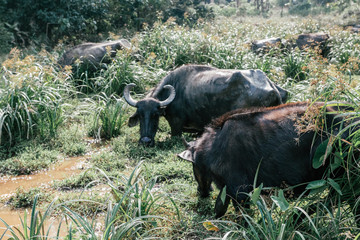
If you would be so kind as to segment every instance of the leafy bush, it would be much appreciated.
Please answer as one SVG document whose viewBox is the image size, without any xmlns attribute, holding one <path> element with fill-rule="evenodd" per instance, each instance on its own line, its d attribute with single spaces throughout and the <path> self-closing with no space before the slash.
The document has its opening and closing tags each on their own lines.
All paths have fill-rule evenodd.
<svg viewBox="0 0 360 240">
<path fill-rule="evenodd" d="M 5 26 L 5 24 L 0 24 L 0 54 L 5 54 L 9 53 L 13 44 L 13 37 L 11 33 L 9 31 Z"/>
<path fill-rule="evenodd" d="M 114 0 L 110 0 L 112 19 L 113 26 L 121 27 L 125 25 L 135 27 L 139 30 L 143 28 L 144 25 L 148 25 L 152 26 L 157 20 L 167 21 L 169 17 L 174 17 L 179 25 L 184 23 L 191 25 L 197 22 L 200 18 L 205 19 L 210 19 L 214 17 L 212 10 L 203 5 L 200 0 L 177 0 L 173 1 L 167 0 L 149 0 L 145 1 L 133 0 L 127 0 L 119 2 Z"/>
<path fill-rule="evenodd" d="M 59 1 L 39 0 L 3 0 L 0 10 L 0 14 L 5 22 L 9 25 L 9 29 L 13 34 L 17 45 L 24 46 L 28 45 L 31 41 L 38 40 L 37 37 L 42 36 L 46 39 L 50 39 L 54 43 L 66 36 L 72 40 L 80 37 L 82 38 L 97 34 L 101 32 L 106 33 L 110 28 L 110 23 L 107 19 L 107 12 L 109 9 L 108 1 L 100 0 L 83 1 L 77 0 L 63 0 Z"/>
<path fill-rule="evenodd" d="M 91 0 L 87 1 L 79 0 L 62 0 L 58 1 L 40 0 L 1 0 L 0 17 L 2 21 L 6 23 L 6 32 L 10 34 L 17 46 L 27 46 L 33 43 L 39 45 L 44 42 L 54 45 L 61 39 L 65 39 L 70 42 L 77 42 L 82 39 L 89 41 L 99 41 L 111 31 L 121 27 L 134 28 L 138 30 L 142 29 L 144 25 L 151 25 L 159 19 L 167 20 L 171 16 L 175 16 L 179 24 L 195 24 L 199 19 L 210 18 L 214 18 L 212 11 L 202 4 L 200 0 L 178 0 L 174 1 L 166 0 L 149 0 L 145 1 L 135 0 L 124 0 L 120 1 L 112 0 Z"/>
<path fill-rule="evenodd" d="M 306 16 L 310 14 L 311 4 L 308 0 L 301 0 L 299 1 L 298 1 L 289 8 L 289 14 L 297 15 Z"/>
</svg>

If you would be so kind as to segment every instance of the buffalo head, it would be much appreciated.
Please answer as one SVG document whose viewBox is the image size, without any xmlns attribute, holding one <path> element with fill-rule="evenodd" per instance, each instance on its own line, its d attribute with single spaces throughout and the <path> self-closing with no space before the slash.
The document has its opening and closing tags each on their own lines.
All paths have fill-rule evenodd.
<svg viewBox="0 0 360 240">
<path fill-rule="evenodd" d="M 182 138 L 184 146 L 185 146 L 186 150 L 177 155 L 180 158 L 187 161 L 191 162 L 193 166 L 193 170 L 194 176 L 196 180 L 198 183 L 198 190 L 200 197 L 204 198 L 209 196 L 212 189 L 211 184 L 212 181 L 210 175 L 205 171 L 206 167 L 203 166 L 194 160 L 200 156 L 195 156 L 198 154 L 196 149 L 199 142 L 195 141 L 188 142 L 183 138 Z"/>
<path fill-rule="evenodd" d="M 169 104 L 174 100 L 175 96 L 175 90 L 173 86 L 169 85 L 165 85 L 164 88 L 169 90 L 170 94 L 168 98 L 162 101 L 151 97 L 147 97 L 141 100 L 137 101 L 133 99 L 130 95 L 130 91 L 135 85 L 134 83 L 130 83 L 125 87 L 124 92 L 124 97 L 129 105 L 137 108 L 135 114 L 130 117 L 128 124 L 129 127 L 132 127 L 136 125 L 140 122 L 140 136 L 139 143 L 143 144 L 147 146 L 154 146 L 154 138 L 156 134 L 158 127 L 159 119 L 164 113 L 165 108 Z"/>
</svg>

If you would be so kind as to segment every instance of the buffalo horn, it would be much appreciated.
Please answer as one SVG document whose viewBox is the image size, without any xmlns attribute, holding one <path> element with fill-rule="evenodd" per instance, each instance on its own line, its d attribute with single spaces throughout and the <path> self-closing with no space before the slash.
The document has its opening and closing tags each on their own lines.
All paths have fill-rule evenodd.
<svg viewBox="0 0 360 240">
<path fill-rule="evenodd" d="M 130 90 L 135 86 L 137 85 L 133 83 L 129 83 L 131 84 L 127 84 L 124 89 L 124 97 L 127 103 L 131 106 L 136 107 L 137 101 L 134 100 L 130 95 Z"/>
<path fill-rule="evenodd" d="M 182 135 L 182 139 L 183 145 L 186 147 L 184 148 L 188 148 L 190 145 Z"/>
<path fill-rule="evenodd" d="M 171 103 L 174 99 L 176 94 L 175 91 L 174 87 L 170 85 L 166 85 L 162 88 L 167 89 L 169 89 L 170 90 L 170 94 L 168 98 L 166 100 L 162 101 L 160 101 L 160 106 L 162 107 L 166 106 Z"/>
</svg>

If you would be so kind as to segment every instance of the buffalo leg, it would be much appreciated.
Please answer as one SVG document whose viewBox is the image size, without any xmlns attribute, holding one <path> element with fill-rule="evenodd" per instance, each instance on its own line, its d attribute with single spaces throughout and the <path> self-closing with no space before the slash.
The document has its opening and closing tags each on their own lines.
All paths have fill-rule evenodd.
<svg viewBox="0 0 360 240">
<path fill-rule="evenodd" d="M 230 198 L 227 194 L 225 197 L 225 201 L 222 200 L 221 197 L 223 193 L 224 189 L 225 188 L 222 188 L 217 198 L 215 206 L 215 217 L 218 218 L 222 217 L 226 212 L 230 201 Z"/>
<path fill-rule="evenodd" d="M 171 136 L 181 136 L 182 132 L 183 124 L 183 120 L 179 118 L 174 117 L 172 118 L 167 119 L 171 128 Z"/>
</svg>

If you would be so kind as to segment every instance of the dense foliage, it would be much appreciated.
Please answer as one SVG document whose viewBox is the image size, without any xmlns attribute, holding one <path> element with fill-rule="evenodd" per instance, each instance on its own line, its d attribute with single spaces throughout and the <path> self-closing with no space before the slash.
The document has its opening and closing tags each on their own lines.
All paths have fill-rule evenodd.
<svg viewBox="0 0 360 240">
<path fill-rule="evenodd" d="M 62 0 L 58 1 L 44 0 L 0 0 L 0 18 L 3 23 L 0 27 L 0 32 L 7 34 L 3 37 L 4 45 L 11 43 L 14 46 L 19 46 L 24 47 L 30 44 L 39 45 L 45 43 L 52 45 L 65 37 L 71 42 L 75 42 L 86 39 L 88 41 L 98 41 L 107 36 L 109 31 L 114 31 L 122 26 L 131 29 L 140 30 L 144 24 L 151 25 L 160 18 L 165 21 L 171 16 L 175 17 L 179 23 L 193 24 L 200 18 L 209 18 L 213 17 L 210 10 L 203 5 L 198 1 L 188 0 L 184 1 L 156 0 L 141 1 L 137 0 Z"/>
</svg>

